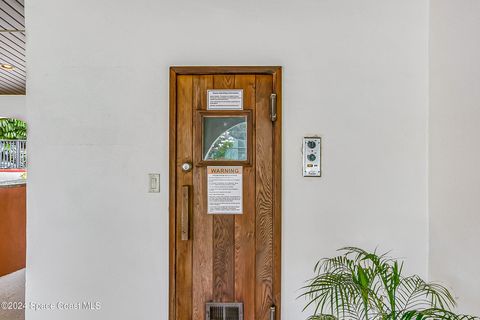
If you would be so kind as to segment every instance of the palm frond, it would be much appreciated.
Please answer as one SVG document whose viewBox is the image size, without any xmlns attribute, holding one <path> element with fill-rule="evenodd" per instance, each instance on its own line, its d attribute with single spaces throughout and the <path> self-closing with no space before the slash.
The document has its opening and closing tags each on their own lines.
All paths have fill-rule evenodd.
<svg viewBox="0 0 480 320">
<path fill-rule="evenodd" d="M 479 318 L 475 316 L 465 315 L 459 315 L 447 310 L 442 309 L 438 308 L 431 308 L 423 310 L 414 310 L 406 312 L 399 320 L 408 320 L 412 319 L 419 320 L 474 320 Z"/>
<path fill-rule="evenodd" d="M 413 304 L 417 304 L 420 299 L 425 307 L 434 306 L 442 309 L 451 310 L 456 304 L 454 299 L 448 289 L 441 285 L 436 283 L 427 283 L 418 276 L 414 275 L 402 279 L 398 288 L 398 300 L 403 310 L 407 310 L 413 307 Z"/>
<path fill-rule="evenodd" d="M 309 320 L 328 319 L 381 320 L 407 320 L 411 319 L 422 320 L 438 319 L 465 320 L 479 319 L 473 316 L 455 314 L 451 310 L 455 305 L 455 301 L 448 289 L 438 283 L 427 283 L 417 275 L 409 276 L 403 276 L 403 263 L 389 257 L 388 253 L 377 254 L 376 250 L 371 252 L 355 247 L 345 247 L 338 250 L 343 254 L 338 256 L 319 260 L 314 267 L 315 276 L 302 288 L 303 292 L 299 297 L 305 297 L 308 301 L 303 311 L 313 306 L 313 314 Z"/>
<path fill-rule="evenodd" d="M 313 315 L 306 319 L 309 320 L 336 320 L 337 318 L 331 315 Z"/>
<path fill-rule="evenodd" d="M 304 292 L 301 296 L 307 297 L 310 301 L 305 307 L 304 310 L 311 306 L 312 304 L 315 305 L 315 313 L 325 314 L 328 313 L 336 313 L 344 315 L 352 309 L 356 302 L 357 293 L 355 292 L 357 289 L 348 274 L 336 273 L 324 273 L 312 279 L 307 285 L 303 287 Z"/>
</svg>

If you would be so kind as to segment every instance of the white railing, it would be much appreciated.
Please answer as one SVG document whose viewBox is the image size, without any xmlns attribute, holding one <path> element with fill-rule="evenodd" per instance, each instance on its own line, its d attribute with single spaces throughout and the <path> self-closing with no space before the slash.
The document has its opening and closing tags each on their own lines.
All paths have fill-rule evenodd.
<svg viewBox="0 0 480 320">
<path fill-rule="evenodd" d="M 27 163 L 26 140 L 0 140 L 0 169 L 26 169 Z"/>
</svg>

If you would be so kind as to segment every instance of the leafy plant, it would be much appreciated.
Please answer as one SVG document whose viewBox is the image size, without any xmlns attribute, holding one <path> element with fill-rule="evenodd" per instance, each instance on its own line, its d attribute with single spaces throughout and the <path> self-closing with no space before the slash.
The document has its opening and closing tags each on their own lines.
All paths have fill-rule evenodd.
<svg viewBox="0 0 480 320">
<path fill-rule="evenodd" d="M 228 151 L 234 146 L 234 138 L 227 136 L 225 133 L 221 135 L 217 145 L 213 148 L 211 158 L 214 160 L 220 160 L 225 159 L 225 156 Z"/>
<path fill-rule="evenodd" d="M 0 118 L 0 140 L 26 140 L 27 126 L 25 122 L 17 119 Z"/>
<path fill-rule="evenodd" d="M 344 254 L 333 258 L 321 259 L 314 268 L 316 274 L 303 289 L 302 296 L 309 300 L 303 311 L 313 305 L 314 314 L 307 319 L 312 320 L 350 319 L 383 320 L 406 320 L 447 319 L 451 320 L 480 319 L 474 316 L 458 315 L 451 311 L 456 304 L 452 294 L 443 286 L 439 284 L 426 282 L 416 275 L 406 276 L 402 274 L 404 263 L 387 257 L 387 254 L 378 255 L 355 247 L 348 247 L 338 250 Z"/>
</svg>

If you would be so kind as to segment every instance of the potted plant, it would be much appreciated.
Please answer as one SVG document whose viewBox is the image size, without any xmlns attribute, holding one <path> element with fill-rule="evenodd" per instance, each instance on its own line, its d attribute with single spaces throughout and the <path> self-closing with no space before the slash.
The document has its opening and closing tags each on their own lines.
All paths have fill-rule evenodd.
<svg viewBox="0 0 480 320">
<path fill-rule="evenodd" d="M 401 320 L 448 319 L 452 320 L 469 319 L 480 319 L 474 316 L 456 314 L 451 310 L 456 304 L 452 294 L 443 286 L 439 284 L 426 282 L 416 275 L 406 276 L 402 274 L 403 268 L 403 262 L 390 258 L 385 254 L 379 255 L 375 252 L 368 252 L 362 249 L 354 247 L 348 247 L 338 250 L 343 253 L 337 257 L 323 259 L 318 262 L 314 269 L 316 274 L 303 289 L 302 297 L 306 297 L 308 301 L 303 311 L 312 306 L 314 314 L 307 319 L 312 320 L 348 319 L 385 320 Z"/>
</svg>

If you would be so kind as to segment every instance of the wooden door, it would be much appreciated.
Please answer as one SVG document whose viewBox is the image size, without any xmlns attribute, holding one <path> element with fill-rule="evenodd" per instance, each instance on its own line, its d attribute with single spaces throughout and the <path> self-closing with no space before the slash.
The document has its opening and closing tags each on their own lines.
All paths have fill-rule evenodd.
<svg viewBox="0 0 480 320">
<path fill-rule="evenodd" d="M 281 67 L 172 67 L 170 75 L 170 279 L 170 320 L 205 320 L 205 302 L 243 302 L 245 320 L 270 320 L 272 305 L 275 309 L 275 320 L 280 319 L 280 266 L 281 214 L 280 210 L 281 186 Z M 241 166 L 243 173 L 243 214 L 207 214 L 207 167 L 216 165 Z M 243 116 L 245 120 L 246 138 L 236 144 L 245 144 L 246 154 L 236 160 L 206 160 L 205 149 L 206 130 L 205 117 L 213 117 L 211 131 L 218 131 L 213 118 L 224 116 L 233 121 Z M 207 110 L 207 89 L 243 89 L 243 110 Z M 184 163 L 192 163 L 192 169 L 182 168 Z M 272 115 L 276 111 L 276 120 Z"/>
</svg>

